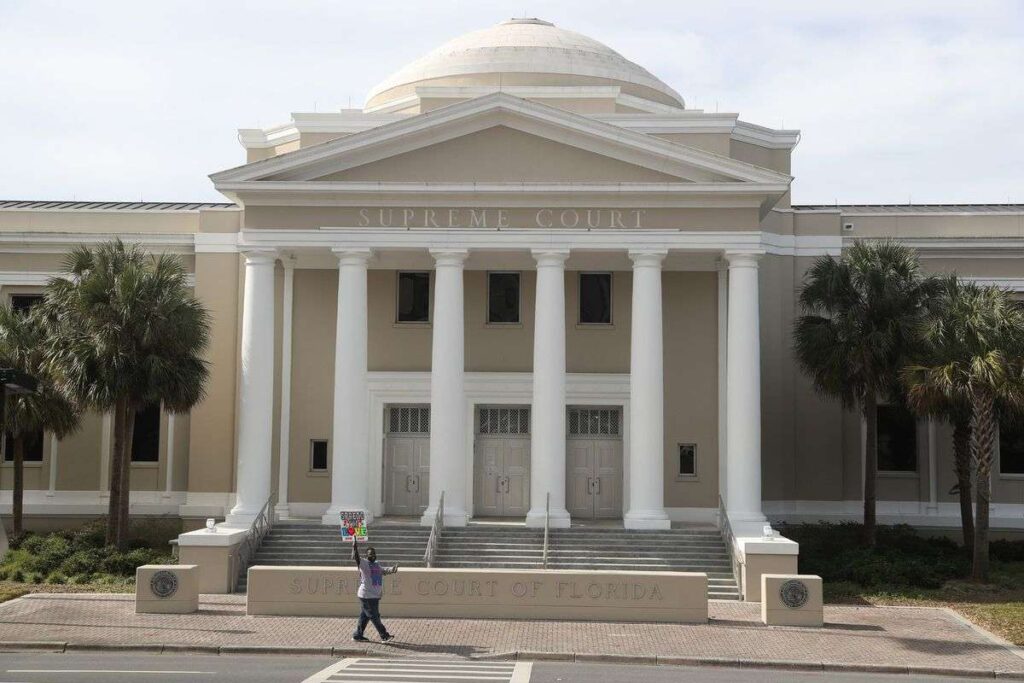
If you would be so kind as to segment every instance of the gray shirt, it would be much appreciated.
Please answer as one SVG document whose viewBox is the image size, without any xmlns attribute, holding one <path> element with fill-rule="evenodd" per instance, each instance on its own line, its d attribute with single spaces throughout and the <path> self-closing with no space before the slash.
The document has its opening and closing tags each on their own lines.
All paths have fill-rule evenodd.
<svg viewBox="0 0 1024 683">
<path fill-rule="evenodd" d="M 369 599 L 380 599 L 383 591 L 383 575 L 395 573 L 396 567 L 384 567 L 376 562 L 371 562 L 364 558 L 360 558 L 358 568 L 360 575 L 360 583 L 357 593 L 357 597 Z"/>
</svg>

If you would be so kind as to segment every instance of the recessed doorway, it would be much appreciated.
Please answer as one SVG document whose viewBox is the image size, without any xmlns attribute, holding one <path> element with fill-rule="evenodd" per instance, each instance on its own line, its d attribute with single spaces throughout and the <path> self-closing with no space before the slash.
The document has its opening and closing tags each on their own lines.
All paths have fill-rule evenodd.
<svg viewBox="0 0 1024 683">
<path fill-rule="evenodd" d="M 484 406 L 476 410 L 476 430 L 474 454 L 474 517 L 502 517 L 525 516 L 530 506 L 530 409 L 526 407 Z"/>
<path fill-rule="evenodd" d="M 566 497 L 567 509 L 573 519 L 622 519 L 623 462 L 621 410 L 616 407 L 570 407 L 567 414 L 566 485 Z"/>
</svg>

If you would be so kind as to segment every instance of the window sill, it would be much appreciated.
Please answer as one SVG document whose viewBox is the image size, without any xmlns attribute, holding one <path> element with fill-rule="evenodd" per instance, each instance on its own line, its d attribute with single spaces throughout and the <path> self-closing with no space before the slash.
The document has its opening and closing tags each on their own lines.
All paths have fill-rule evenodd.
<svg viewBox="0 0 1024 683">
<path fill-rule="evenodd" d="M 143 462 L 131 462 L 131 467 L 141 469 L 157 469 L 160 465 L 159 461 L 155 462 L 150 462 L 147 461 Z"/>
<path fill-rule="evenodd" d="M 616 326 L 614 323 L 576 323 L 575 328 L 578 330 L 602 330 L 600 331 L 609 330 L 614 330 Z"/>
<path fill-rule="evenodd" d="M 433 326 L 431 322 L 414 322 L 411 321 L 407 322 L 394 322 L 392 326 L 397 329 L 429 329 Z"/>
<path fill-rule="evenodd" d="M 40 468 L 44 465 L 43 461 L 23 461 L 23 467 L 30 468 Z M 13 461 L 5 461 L 2 463 L 2 467 L 5 468 L 13 469 L 14 465 Z"/>
<path fill-rule="evenodd" d="M 676 475 L 675 480 L 676 482 L 680 482 L 699 483 L 701 480 L 698 475 Z"/>
<path fill-rule="evenodd" d="M 881 478 L 906 479 L 915 479 L 920 478 L 920 474 L 914 470 L 913 472 L 907 471 L 878 471 L 877 475 Z"/>
<path fill-rule="evenodd" d="M 491 323 L 489 322 L 484 324 L 484 329 L 519 329 L 523 328 L 523 323 Z"/>
<path fill-rule="evenodd" d="M 1017 481 L 1024 481 L 1024 473 L 999 473 L 998 476 L 1000 480 Z"/>
<path fill-rule="evenodd" d="M 321 478 L 330 476 L 330 472 L 323 470 L 311 470 L 306 472 L 307 476 L 312 477 Z"/>
</svg>

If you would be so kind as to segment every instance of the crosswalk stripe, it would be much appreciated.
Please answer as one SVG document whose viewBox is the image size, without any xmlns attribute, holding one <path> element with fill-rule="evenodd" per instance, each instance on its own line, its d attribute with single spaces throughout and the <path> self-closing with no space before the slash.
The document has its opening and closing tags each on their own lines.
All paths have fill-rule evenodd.
<svg viewBox="0 0 1024 683">
<path fill-rule="evenodd" d="M 415 683 L 443 683 L 449 681 L 455 683 L 529 683 L 532 665 L 525 662 L 479 662 L 459 660 L 415 658 L 406 659 L 346 658 L 310 676 L 303 683 Z"/>
</svg>

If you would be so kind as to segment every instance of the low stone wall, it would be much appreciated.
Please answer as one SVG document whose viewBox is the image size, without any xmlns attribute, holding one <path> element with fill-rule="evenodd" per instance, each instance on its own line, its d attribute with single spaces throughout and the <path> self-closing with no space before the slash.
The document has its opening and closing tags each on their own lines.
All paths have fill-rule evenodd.
<svg viewBox="0 0 1024 683">
<path fill-rule="evenodd" d="M 707 577 L 704 573 L 594 571 L 588 572 L 409 568 L 385 577 L 382 611 L 385 616 L 587 620 L 603 620 L 633 622 L 706 623 L 708 618 Z M 248 571 L 247 614 L 252 615 L 310 616 L 357 616 L 360 606 L 355 594 L 360 580 L 354 567 L 253 566 Z"/>
</svg>

